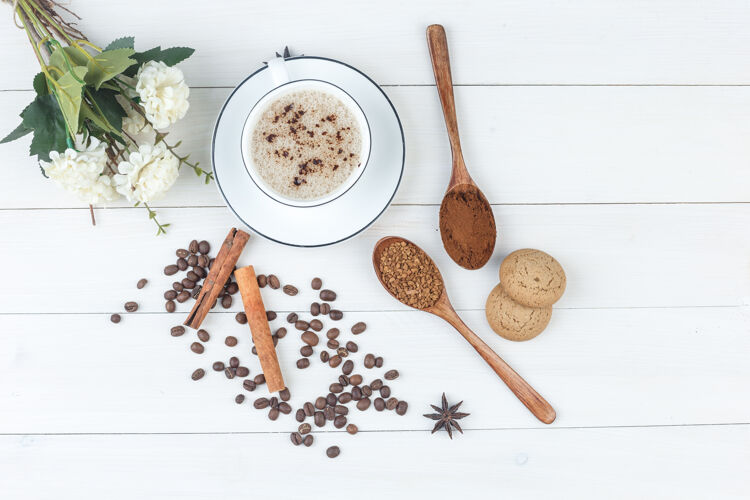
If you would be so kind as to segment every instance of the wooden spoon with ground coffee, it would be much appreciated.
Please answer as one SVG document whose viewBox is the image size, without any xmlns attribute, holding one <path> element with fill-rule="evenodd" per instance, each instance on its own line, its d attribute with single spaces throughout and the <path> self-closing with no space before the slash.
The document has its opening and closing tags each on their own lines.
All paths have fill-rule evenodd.
<svg viewBox="0 0 750 500">
<path fill-rule="evenodd" d="M 548 424 L 555 420 L 556 414 L 552 406 L 470 329 L 464 324 L 453 308 L 448 298 L 440 272 L 430 257 L 418 246 L 403 238 L 391 236 L 382 239 L 376 243 L 372 257 L 376 275 L 383 286 L 394 298 L 411 307 L 431 313 L 445 320 L 459 332 L 475 349 L 526 407 L 542 422 Z"/>
<path fill-rule="evenodd" d="M 445 248 L 450 257 L 459 265 L 468 269 L 478 269 L 484 266 L 493 254 L 496 238 L 496 225 L 490 204 L 470 176 L 463 158 L 458 131 L 449 56 L 445 31 L 441 25 L 432 25 L 427 28 L 427 38 L 437 87 L 441 102 L 452 151 L 452 174 L 440 208 L 439 217 L 441 237 Z"/>
</svg>

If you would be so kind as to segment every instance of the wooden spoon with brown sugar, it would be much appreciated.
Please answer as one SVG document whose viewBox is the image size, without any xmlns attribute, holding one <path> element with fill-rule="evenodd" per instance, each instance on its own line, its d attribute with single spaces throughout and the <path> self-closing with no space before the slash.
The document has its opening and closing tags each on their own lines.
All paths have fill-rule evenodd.
<svg viewBox="0 0 750 500">
<path fill-rule="evenodd" d="M 421 248 L 404 238 L 389 236 L 378 241 L 374 248 L 372 258 L 376 275 L 382 286 L 395 298 L 406 305 L 435 315 L 445 320 L 464 337 L 526 407 L 542 422 L 548 424 L 552 423 L 557 416 L 553 407 L 462 321 L 450 303 L 440 271 L 429 256 Z"/>
<path fill-rule="evenodd" d="M 445 248 L 450 257 L 459 265 L 468 269 L 478 269 L 484 266 L 493 254 L 496 238 L 496 226 L 491 206 L 468 172 L 463 158 L 459 136 L 456 115 L 449 56 L 445 31 L 441 25 L 432 25 L 427 28 L 427 37 L 435 78 L 449 137 L 452 153 L 452 174 L 441 205 L 439 216 L 441 237 Z"/>
</svg>

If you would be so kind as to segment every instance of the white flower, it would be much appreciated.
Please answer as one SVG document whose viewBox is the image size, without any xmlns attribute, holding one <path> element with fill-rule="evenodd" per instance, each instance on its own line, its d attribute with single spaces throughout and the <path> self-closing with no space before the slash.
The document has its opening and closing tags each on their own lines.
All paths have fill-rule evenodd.
<svg viewBox="0 0 750 500">
<path fill-rule="evenodd" d="M 137 76 L 136 90 L 146 114 L 146 118 L 151 122 L 156 129 L 163 129 L 183 118 L 189 107 L 189 88 L 184 81 L 183 71 L 175 67 L 170 67 L 160 61 L 150 61 L 140 67 Z"/>
<path fill-rule="evenodd" d="M 152 202 L 163 196 L 175 182 L 179 173 L 179 160 L 161 143 L 154 146 L 148 144 L 140 145 L 137 152 L 130 153 L 127 161 L 121 162 L 118 166 L 119 174 L 113 176 L 117 192 L 123 195 L 131 202 Z"/>
<path fill-rule="evenodd" d="M 77 138 L 77 146 L 81 151 L 71 148 L 66 149 L 62 154 L 56 151 L 50 152 L 50 162 L 41 161 L 41 163 L 47 176 L 57 182 L 65 189 L 75 194 L 80 200 L 90 204 L 96 204 L 117 199 L 117 194 L 112 185 L 110 177 L 103 173 L 106 167 L 107 157 L 105 151 L 105 144 L 100 142 L 95 138 L 91 136 L 87 147 Z"/>
<path fill-rule="evenodd" d="M 116 96 L 118 101 L 127 114 L 122 120 L 122 127 L 123 131 L 131 136 L 138 136 L 142 134 L 151 134 L 154 130 L 150 123 L 139 113 L 135 110 L 126 99 L 120 96 Z"/>
</svg>

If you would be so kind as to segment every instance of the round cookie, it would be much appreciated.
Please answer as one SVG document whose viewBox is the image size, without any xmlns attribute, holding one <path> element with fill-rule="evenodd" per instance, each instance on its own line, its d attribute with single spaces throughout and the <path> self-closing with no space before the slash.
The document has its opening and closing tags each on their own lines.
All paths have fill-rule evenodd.
<svg viewBox="0 0 750 500">
<path fill-rule="evenodd" d="M 552 306 L 538 308 L 526 306 L 513 301 L 504 289 L 502 284 L 498 284 L 494 288 L 487 299 L 485 311 L 488 322 L 494 331 L 503 338 L 515 341 L 524 341 L 535 337 L 545 329 L 550 320 L 552 311 Z"/>
<path fill-rule="evenodd" d="M 566 276 L 562 267 L 553 257 L 542 251 L 533 249 L 521 249 L 511 253 L 502 262 L 499 272 L 500 280 L 509 296 L 518 303 L 533 307 L 544 307 L 553 305 L 564 293 L 566 286 Z"/>
</svg>

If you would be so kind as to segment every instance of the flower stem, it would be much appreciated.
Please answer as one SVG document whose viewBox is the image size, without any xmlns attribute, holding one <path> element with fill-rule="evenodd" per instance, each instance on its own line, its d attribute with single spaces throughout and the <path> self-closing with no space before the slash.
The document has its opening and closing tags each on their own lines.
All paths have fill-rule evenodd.
<svg viewBox="0 0 750 500">
<path fill-rule="evenodd" d="M 178 143 L 173 146 L 168 144 L 165 140 L 167 133 L 163 133 L 157 132 L 155 142 L 156 145 L 160 142 L 164 143 L 165 147 L 179 160 L 179 164 L 178 168 L 184 164 L 193 169 L 197 176 L 205 176 L 205 183 L 208 184 L 213 178 L 213 172 L 204 170 L 199 167 L 199 162 L 194 163 L 188 160 L 190 155 L 180 156 L 176 150 L 180 143 Z"/>
<path fill-rule="evenodd" d="M 165 224 L 160 224 L 156 217 L 156 212 L 151 209 L 147 203 L 143 203 L 144 207 L 148 210 L 149 218 L 154 221 L 158 228 L 156 235 L 158 236 L 162 234 L 166 234 L 166 228 L 170 225 L 169 223 Z"/>
<path fill-rule="evenodd" d="M 91 204 L 89 204 L 90 213 L 91 217 L 92 225 L 95 226 L 96 226 L 96 221 L 95 219 L 93 205 Z"/>
</svg>

